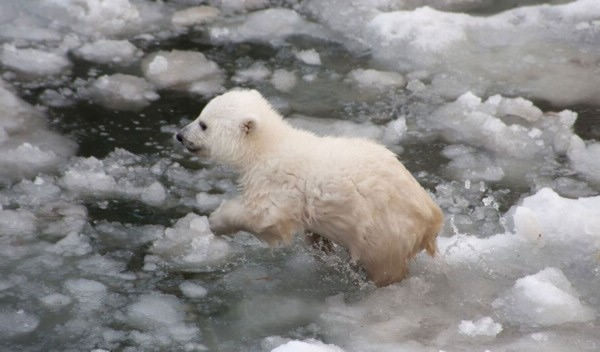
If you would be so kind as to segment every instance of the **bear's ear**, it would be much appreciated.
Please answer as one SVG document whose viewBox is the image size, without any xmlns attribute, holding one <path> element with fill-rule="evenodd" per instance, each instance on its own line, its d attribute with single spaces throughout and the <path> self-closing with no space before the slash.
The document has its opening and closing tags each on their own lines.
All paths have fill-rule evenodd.
<svg viewBox="0 0 600 352">
<path fill-rule="evenodd" d="M 244 135 L 248 135 L 253 132 L 256 128 L 256 120 L 253 118 L 246 118 L 244 119 L 243 119 L 240 126 Z"/>
</svg>

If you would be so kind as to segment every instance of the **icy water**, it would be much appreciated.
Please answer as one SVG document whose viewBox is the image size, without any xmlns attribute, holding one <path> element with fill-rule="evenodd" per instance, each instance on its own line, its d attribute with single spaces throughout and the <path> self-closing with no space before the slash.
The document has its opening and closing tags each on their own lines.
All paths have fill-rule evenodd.
<svg viewBox="0 0 600 352">
<path fill-rule="evenodd" d="M 0 329 L 0 351 L 14 351 L 599 351 L 600 347 L 600 6 L 597 0 L 559 1 L 499 1 L 479 0 L 375 1 L 181 0 L 165 2 L 126 0 L 11 1 L 0 1 Z M 193 120 L 211 97 L 234 87 L 258 88 L 292 124 L 322 134 L 370 137 L 388 146 L 441 205 L 447 220 L 439 239 L 440 255 L 433 259 L 421 253 L 412 263 L 410 276 L 401 283 L 376 289 L 359 269 L 351 265 L 343 248 L 328 256 L 307 247 L 300 237 L 289 247 L 269 248 L 247 233 L 221 239 L 210 234 L 205 217 L 236 190 L 234 173 L 191 156 L 172 138 L 178 128 Z"/>
</svg>

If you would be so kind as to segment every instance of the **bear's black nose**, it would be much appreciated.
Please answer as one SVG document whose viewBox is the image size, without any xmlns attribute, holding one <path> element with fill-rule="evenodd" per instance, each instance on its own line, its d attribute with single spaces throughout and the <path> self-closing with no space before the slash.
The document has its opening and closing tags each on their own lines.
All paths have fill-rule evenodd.
<svg viewBox="0 0 600 352">
<path fill-rule="evenodd" d="M 183 143 L 183 137 L 181 133 L 177 133 L 176 135 L 176 139 L 180 142 Z"/>
</svg>

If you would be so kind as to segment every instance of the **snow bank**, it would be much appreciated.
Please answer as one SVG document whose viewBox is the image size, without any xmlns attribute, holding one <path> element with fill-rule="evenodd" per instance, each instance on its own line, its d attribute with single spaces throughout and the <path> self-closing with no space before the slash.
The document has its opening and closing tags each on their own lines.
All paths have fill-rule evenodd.
<svg viewBox="0 0 600 352">
<path fill-rule="evenodd" d="M 152 54 L 145 58 L 142 63 L 142 69 L 147 79 L 160 88 L 166 88 L 180 90 L 185 90 L 190 92 L 207 96 L 213 95 L 223 90 L 222 84 L 224 79 L 222 71 L 215 62 L 208 59 L 200 52 L 184 51 L 174 50 L 169 52 L 165 51 L 160 51 Z"/>
<path fill-rule="evenodd" d="M 557 325 L 572 322 L 585 322 L 595 319 L 595 312 L 580 302 L 578 295 L 568 280 L 560 270 L 555 268 L 547 268 L 535 274 L 518 279 L 513 287 L 503 296 L 492 303 L 493 307 L 501 312 L 505 319 L 513 323 L 541 326 Z"/>
<path fill-rule="evenodd" d="M 212 264 L 224 258 L 228 255 L 230 250 L 229 245 L 225 240 L 214 236 L 210 230 L 208 220 L 205 216 L 200 216 L 190 213 L 178 220 L 172 228 L 165 229 L 163 237 L 155 240 L 150 250 L 151 252 L 160 257 L 160 263 L 177 268 L 180 270 L 192 271 L 201 271 L 205 269 L 206 264 Z M 146 257 L 146 261 L 150 262 L 156 259 L 156 257 Z"/>
<path fill-rule="evenodd" d="M 130 75 L 120 74 L 114 74 L 112 75 L 104 75 L 95 80 L 89 89 L 90 98 L 107 108 L 121 110 L 137 110 L 147 106 L 152 102 L 159 98 L 158 94 L 154 91 L 154 87 L 142 78 Z"/>
<path fill-rule="evenodd" d="M 103 64 L 118 64 L 127 65 L 137 60 L 141 57 L 142 53 L 138 48 L 126 40 L 112 40 L 103 39 L 88 43 L 75 50 L 75 54 L 86 60 Z"/>
</svg>

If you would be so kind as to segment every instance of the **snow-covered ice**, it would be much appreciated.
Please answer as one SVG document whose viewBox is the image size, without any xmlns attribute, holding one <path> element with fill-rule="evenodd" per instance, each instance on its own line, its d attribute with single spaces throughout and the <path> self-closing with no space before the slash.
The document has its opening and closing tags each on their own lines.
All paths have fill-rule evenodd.
<svg viewBox="0 0 600 352">
<path fill-rule="evenodd" d="M 197 7 L 192 7 L 181 10 L 174 13 L 171 20 L 174 25 L 183 27 L 190 26 L 205 24 L 215 20 L 219 16 L 220 12 L 217 8 L 212 7 L 208 6 L 195 6 Z"/>
<path fill-rule="evenodd" d="M 18 48 L 11 44 L 3 44 L 0 56 L 0 61 L 7 69 L 16 71 L 22 74 L 34 77 L 42 76 L 55 75 L 59 74 L 68 69 L 71 64 L 64 54 L 51 52 L 30 48 Z"/>
<path fill-rule="evenodd" d="M 140 58 L 142 54 L 140 50 L 130 42 L 126 40 L 113 40 L 101 39 L 94 42 L 85 44 L 75 50 L 75 54 L 87 60 L 103 64 L 120 64 L 125 65 L 130 64 Z"/>
</svg>

